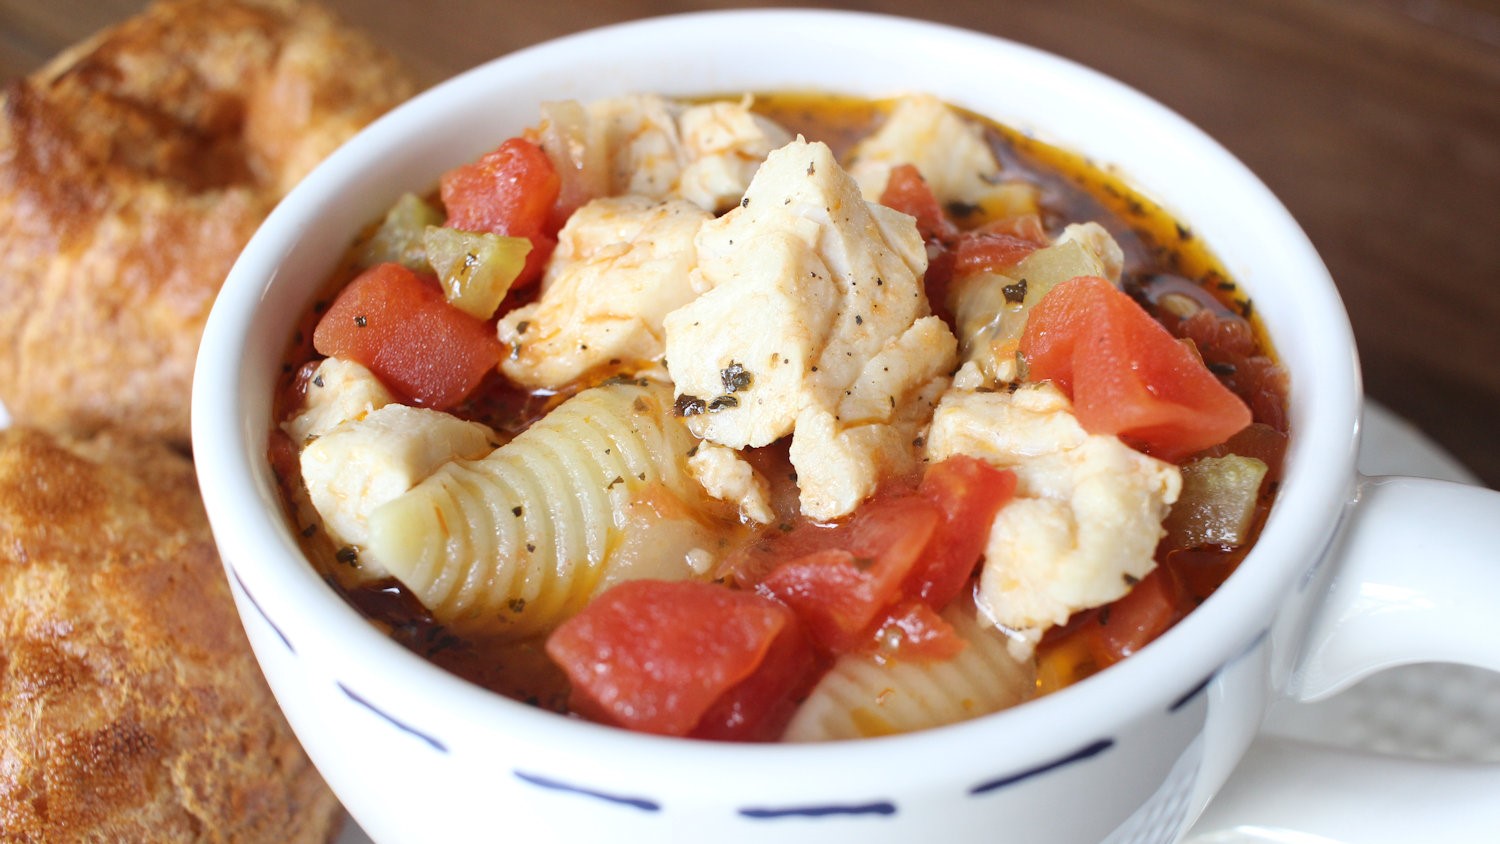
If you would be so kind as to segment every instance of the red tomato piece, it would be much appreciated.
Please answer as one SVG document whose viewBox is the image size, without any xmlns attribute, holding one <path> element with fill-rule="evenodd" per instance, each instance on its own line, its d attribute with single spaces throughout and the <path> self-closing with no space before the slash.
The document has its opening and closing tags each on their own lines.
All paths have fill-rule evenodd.
<svg viewBox="0 0 1500 844">
<path fill-rule="evenodd" d="M 1170 568 L 1158 567 L 1140 581 L 1123 597 L 1109 604 L 1074 614 L 1065 626 L 1048 632 L 1038 649 L 1039 666 L 1052 677 L 1047 680 L 1046 688 L 1059 688 L 1105 668 L 1140 650 L 1184 617 L 1191 608 L 1192 598 L 1183 590 Z"/>
<path fill-rule="evenodd" d="M 796 619 L 784 605 L 756 593 L 703 582 L 638 580 L 621 583 L 595 598 L 582 612 L 560 625 L 547 640 L 546 653 L 566 672 L 572 684 L 571 708 L 589 718 L 638 731 L 679 736 L 690 734 L 725 694 L 753 676 L 774 649 L 779 663 L 796 662 L 773 646 L 784 632 L 797 636 Z M 734 713 L 723 717 L 723 722 L 756 726 L 765 714 L 749 711 L 764 695 L 747 695 L 727 705 Z"/>
<path fill-rule="evenodd" d="M 1014 496 L 1017 480 L 1013 472 L 996 468 L 976 458 L 959 455 L 928 466 L 918 489 L 919 495 L 936 505 L 942 515 L 942 519 L 908 578 L 904 592 L 920 599 L 935 610 L 940 610 L 960 594 L 969 581 L 984 549 L 995 514 Z"/>
<path fill-rule="evenodd" d="M 1118 435 L 1163 460 L 1176 461 L 1225 440 L 1252 422 L 1249 408 L 1210 372 L 1191 346 L 1178 341 L 1131 298 L 1100 277 L 1080 277 L 1058 284 L 1032 309 L 1019 346 L 1033 380 L 1051 380 L 1071 396 L 1080 423 L 1088 432 Z"/>
<path fill-rule="evenodd" d="M 549 221 L 560 194 L 561 180 L 552 162 L 537 143 L 518 137 L 506 140 L 499 147 L 472 163 L 460 166 L 444 174 L 440 180 L 440 196 L 447 213 L 446 226 L 464 230 L 530 238 L 533 246 L 513 287 L 523 287 L 537 279 L 556 245 L 555 230 L 550 230 Z"/>
<path fill-rule="evenodd" d="M 795 615 L 790 615 L 791 622 L 773 640 L 759 666 L 750 676 L 724 693 L 703 716 L 690 735 L 695 738 L 726 741 L 774 741 L 780 738 L 799 705 L 825 670 L 827 664 L 817 657 Z"/>
<path fill-rule="evenodd" d="M 962 234 L 955 245 L 953 275 L 959 277 L 981 272 L 1001 272 L 1011 268 L 1037 250 L 1041 244 L 1037 241 L 1009 231 L 980 229 Z"/>
<path fill-rule="evenodd" d="M 1169 569 L 1158 567 L 1131 588 L 1125 596 L 1093 611 L 1093 620 L 1084 624 L 1079 630 L 1093 637 L 1092 649 L 1099 667 L 1110 665 L 1140 650 L 1168 629 L 1186 613 L 1179 588 Z"/>
<path fill-rule="evenodd" d="M 909 659 L 946 660 L 957 656 L 968 644 L 935 609 L 918 600 L 908 600 L 890 612 L 876 637 L 880 646 L 899 658 Z"/>
<path fill-rule="evenodd" d="M 761 580 L 757 588 L 789 605 L 804 623 L 814 644 L 824 653 L 842 653 L 870 643 L 877 624 L 901 596 L 901 587 L 937 528 L 941 515 L 936 506 L 922 498 L 906 495 L 871 499 L 847 521 L 834 528 L 806 527 L 802 536 L 787 535 L 789 543 L 809 546 L 816 542 L 826 543 L 820 548 L 809 548 L 799 557 L 786 557 Z"/>
<path fill-rule="evenodd" d="M 356 361 L 371 370 L 387 387 L 416 404 L 443 410 L 464 399 L 498 363 L 503 348 L 490 325 L 448 304 L 435 281 L 424 279 L 404 266 L 388 263 L 369 268 L 343 289 L 315 328 L 313 342 L 318 353 Z"/>
<path fill-rule="evenodd" d="M 918 169 L 913 164 L 900 164 L 893 168 L 880 198 L 880 204 L 914 217 L 920 234 L 924 240 L 946 242 L 950 241 L 959 234 L 956 226 L 948 219 L 936 197 Z"/>
<path fill-rule="evenodd" d="M 1275 361 L 1257 351 L 1253 330 L 1249 322 L 1238 316 L 1221 316 L 1205 308 L 1180 321 L 1177 333 L 1193 341 L 1204 361 L 1220 378 L 1223 383 L 1251 407 L 1255 418 L 1280 431 L 1286 431 L 1287 423 L 1283 398 L 1287 391 L 1287 373 Z"/>
<path fill-rule="evenodd" d="M 928 245 L 929 263 L 923 277 L 923 287 L 933 313 L 942 319 L 951 327 L 957 325 L 950 300 L 954 277 L 955 256 L 953 251 L 945 247 Z"/>
</svg>

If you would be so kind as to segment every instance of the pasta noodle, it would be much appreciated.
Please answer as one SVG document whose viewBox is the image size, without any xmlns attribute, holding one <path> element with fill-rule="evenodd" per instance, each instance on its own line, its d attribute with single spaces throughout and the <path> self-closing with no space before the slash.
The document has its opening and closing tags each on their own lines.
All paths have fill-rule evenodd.
<svg viewBox="0 0 1500 844">
<path fill-rule="evenodd" d="M 369 546 L 360 552 L 386 566 L 443 624 L 519 637 L 544 632 L 580 609 L 599 588 L 619 577 L 615 550 L 632 545 L 619 535 L 632 527 L 631 512 L 647 509 L 696 525 L 712 505 L 685 468 L 697 440 L 671 415 L 669 387 L 642 381 L 615 382 L 586 390 L 563 403 L 509 443 L 481 459 L 452 461 L 402 496 L 379 507 L 369 517 Z M 676 541 L 652 547 L 655 570 L 630 575 L 692 577 L 699 530 L 675 531 Z M 662 499 L 687 506 L 641 508 L 646 499 Z"/>
<path fill-rule="evenodd" d="M 982 624 L 971 600 L 957 600 L 941 614 L 967 644 L 959 654 L 948 660 L 905 660 L 858 652 L 842 655 L 798 709 L 782 738 L 786 741 L 803 742 L 859 738 L 908 732 L 954 723 L 1013 706 L 1034 694 L 1034 664 L 1018 662 L 1009 655 L 1004 638 Z"/>
</svg>

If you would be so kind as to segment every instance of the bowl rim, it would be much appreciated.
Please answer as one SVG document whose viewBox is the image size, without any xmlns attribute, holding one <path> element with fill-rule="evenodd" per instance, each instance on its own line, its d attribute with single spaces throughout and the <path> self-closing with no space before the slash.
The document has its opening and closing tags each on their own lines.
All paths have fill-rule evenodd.
<svg viewBox="0 0 1500 844">
<path fill-rule="evenodd" d="M 1061 725 L 1087 723 L 1102 731 L 1135 712 L 1109 704 L 1133 698 L 1154 705 L 1186 693 L 1264 635 L 1288 587 L 1305 580 L 1329 541 L 1352 489 L 1360 387 L 1352 333 L 1332 280 L 1306 235 L 1265 185 L 1223 147 L 1176 113 L 1120 82 L 1069 60 L 999 36 L 893 15 L 809 9 L 761 9 L 696 12 L 648 18 L 579 32 L 496 58 L 442 82 L 373 123 L 311 173 L 269 216 L 232 269 L 208 320 L 194 376 L 193 442 L 205 504 L 233 579 L 260 604 L 274 606 L 286 633 L 327 649 L 325 659 L 345 667 L 366 688 L 380 688 L 397 711 L 418 712 L 432 694 L 467 722 L 505 725 L 557 750 L 585 745 L 589 756 L 632 762 L 645 752 L 693 766 L 734 755 L 739 774 L 762 775 L 793 761 L 846 772 L 892 753 L 951 762 L 951 747 L 1023 735 L 1034 737 L 1014 757 L 1019 762 L 1088 737 Z M 304 560 L 278 508 L 261 506 L 277 496 L 263 453 L 271 419 L 257 417 L 241 386 L 265 379 L 241 353 L 272 327 L 256 314 L 287 281 L 284 265 L 299 248 L 300 233 L 339 200 L 337 194 L 361 173 L 380 172 L 381 158 L 416 125 L 483 90 L 558 63 L 562 57 L 623 43 L 665 42 L 714 29 L 767 32 L 791 28 L 836 39 L 900 34 L 917 50 L 969 57 L 998 53 L 1028 64 L 1037 77 L 1054 76 L 1108 96 L 1118 110 L 1148 122 L 1184 161 L 1202 164 L 1234 189 L 1259 237 L 1274 238 L 1285 262 L 1309 274 L 1305 303 L 1318 320 L 1317 350 L 1300 351 L 1289 403 L 1295 432 L 1287 457 L 1287 478 L 1262 537 L 1240 570 L 1198 610 L 1123 664 L 1048 697 L 963 723 L 887 738 L 816 745 L 727 745 L 637 734 L 557 716 L 486 691 L 443 671 L 385 638 L 327 587 Z M 1279 312 L 1269 330 L 1281 350 L 1283 335 L 1312 341 L 1310 322 Z M 395 664 L 416 683 L 391 684 L 377 665 Z M 258 549 L 254 564 L 233 564 L 239 549 Z"/>
</svg>

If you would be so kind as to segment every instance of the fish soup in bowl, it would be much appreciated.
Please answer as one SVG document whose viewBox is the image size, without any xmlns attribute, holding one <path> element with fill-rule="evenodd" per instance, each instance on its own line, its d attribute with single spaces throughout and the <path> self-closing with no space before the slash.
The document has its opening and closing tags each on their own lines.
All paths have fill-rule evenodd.
<svg viewBox="0 0 1500 844">
<path fill-rule="evenodd" d="M 288 720 L 354 818 L 379 841 L 462 840 L 496 827 L 549 840 L 982 839 L 1001 827 L 1031 841 L 1176 841 L 1228 775 L 1291 673 L 1352 494 L 1359 377 L 1346 321 L 1326 271 L 1284 208 L 1222 148 L 1161 106 L 1094 72 L 1012 42 L 917 21 L 837 12 L 766 10 L 673 16 L 582 33 L 504 57 L 421 94 L 333 154 L 267 220 L 228 278 L 205 333 L 194 390 L 195 454 L 205 499 L 246 630 Z"/>
<path fill-rule="evenodd" d="M 270 448 L 289 516 L 312 565 L 364 616 L 402 646 L 473 683 L 544 709 L 653 734 L 750 741 L 854 739 L 925 729 L 994 712 L 1074 683 L 1140 649 L 1210 595 L 1250 549 L 1272 501 L 1286 441 L 1286 381 L 1244 295 L 1189 228 L 1120 180 L 1074 155 L 920 93 L 873 99 L 818 93 L 760 92 L 684 100 L 650 94 L 540 104 L 536 123 L 374 216 L 305 318 L 284 366 Z"/>
</svg>

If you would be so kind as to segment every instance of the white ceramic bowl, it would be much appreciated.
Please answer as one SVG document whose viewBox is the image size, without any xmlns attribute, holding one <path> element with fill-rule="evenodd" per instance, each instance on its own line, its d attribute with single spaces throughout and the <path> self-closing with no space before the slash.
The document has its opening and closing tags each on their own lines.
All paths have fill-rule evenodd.
<svg viewBox="0 0 1500 844">
<path fill-rule="evenodd" d="M 1288 686 L 1313 605 L 1323 602 L 1332 542 L 1358 491 L 1354 460 L 1360 390 L 1352 335 L 1328 273 L 1296 223 L 1258 180 L 1206 135 L 1146 97 L 1077 64 L 1000 39 L 909 20 L 834 12 L 744 11 L 663 18 L 587 32 L 512 54 L 444 83 L 380 120 L 321 165 L 270 217 L 237 263 L 207 325 L 193 396 L 194 447 L 207 506 L 248 633 L 275 693 L 312 757 L 361 825 L 380 841 L 537 840 L 846 840 L 1173 841 L 1197 814 L 1250 742 L 1269 700 Z M 332 591 L 305 561 L 284 519 L 265 457 L 274 379 L 291 328 L 354 233 L 406 190 L 428 188 L 445 169 L 473 158 L 536 120 L 540 101 L 646 92 L 693 94 L 809 89 L 874 95 L 921 89 L 1115 167 L 1204 237 L 1254 301 L 1290 371 L 1292 440 L 1284 485 L 1261 540 L 1239 572 L 1201 608 L 1138 655 L 1074 687 L 991 717 L 907 736 L 815 746 L 736 746 L 649 737 L 566 719 L 485 692 L 425 662 L 380 635 Z M 1368 669 L 1366 662 L 1330 669 L 1330 687 Z"/>
</svg>

